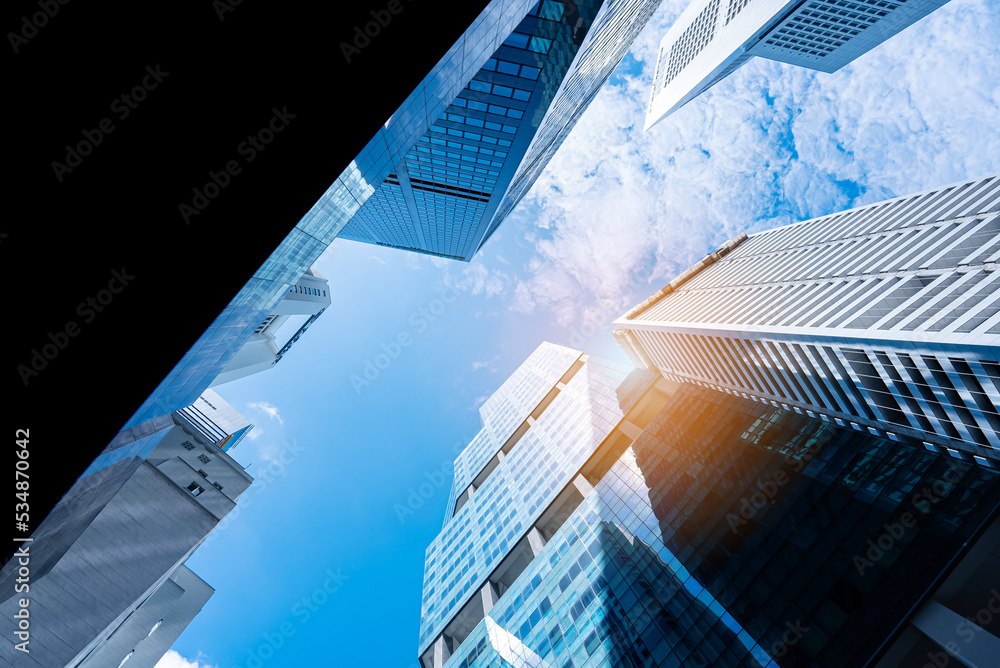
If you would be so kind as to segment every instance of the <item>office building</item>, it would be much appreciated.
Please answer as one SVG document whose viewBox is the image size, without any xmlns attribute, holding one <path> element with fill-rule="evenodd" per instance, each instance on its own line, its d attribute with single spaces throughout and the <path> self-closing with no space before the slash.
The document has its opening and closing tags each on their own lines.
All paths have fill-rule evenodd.
<svg viewBox="0 0 1000 668">
<path fill-rule="evenodd" d="M 233 507 L 253 480 L 204 430 L 193 429 L 184 417 L 167 415 L 122 431 L 90 466 L 26 542 L 30 563 L 30 639 L 27 654 L 15 648 L 20 639 L 8 632 L 0 640 L 0 657 L 17 666 L 95 668 L 124 665 L 151 668 L 207 601 L 213 590 L 182 565 Z M 17 557 L 0 569 L 0 614 L 12 620 L 23 594 L 14 592 L 19 566 Z"/>
<path fill-rule="evenodd" d="M 583 1 L 493 0 L 369 141 L 124 426 L 131 427 L 192 404 L 207 387 L 238 376 L 223 371 L 288 292 L 337 237 L 469 261 L 529 189 L 652 14 L 661 0 Z M 258 340 L 250 368 L 266 368 L 269 347 Z"/>
<path fill-rule="evenodd" d="M 263 320 L 211 383 L 213 387 L 269 369 L 277 363 L 331 304 L 328 281 L 311 267 L 294 285 L 290 286 L 283 298 Z M 280 333 L 282 326 L 294 316 L 299 316 L 302 321 L 294 332 Z M 282 340 L 286 335 L 287 341 Z"/>
<path fill-rule="evenodd" d="M 418 652 L 422 668 L 534 667 L 619 668 L 682 666 L 922 666 L 926 653 L 957 651 L 967 658 L 988 657 L 1000 629 L 999 617 L 959 638 L 954 623 L 991 603 L 986 585 L 1000 576 L 1000 473 L 926 448 L 906 436 L 896 441 L 689 383 L 681 383 L 544 343 L 481 408 L 483 428 L 456 460 L 454 483 L 445 525 L 427 550 Z"/>
<path fill-rule="evenodd" d="M 467 261 L 471 259 L 529 189 L 658 5 L 660 0 L 635 0 L 614 4 L 597 0 L 492 3 L 486 12 L 503 29 L 480 38 L 461 61 L 440 75 L 447 78 L 447 94 L 429 104 L 394 115 L 389 123 L 413 123 L 420 129 L 392 160 L 392 169 L 342 231 L 339 237 Z"/>
<path fill-rule="evenodd" d="M 1000 177 L 994 175 L 861 207 L 733 239 L 614 322 L 619 341 L 637 366 L 658 370 L 664 377 L 819 414 L 834 421 L 891 438 L 905 435 L 926 442 L 929 449 L 950 449 L 984 465 L 1000 462 L 1000 322 Z"/>
<path fill-rule="evenodd" d="M 731 0 L 695 0 L 667 32 L 660 45 L 645 125 L 648 129 L 757 56 L 829 73 L 841 68 L 945 4 L 946 0 Z"/>
<path fill-rule="evenodd" d="M 195 403 L 176 412 L 175 416 L 185 428 L 198 432 L 206 442 L 214 444 L 225 452 L 232 449 L 253 429 L 254 425 L 214 391 L 210 389 L 204 392 Z"/>
<path fill-rule="evenodd" d="M 324 247 L 315 246 L 315 239 L 293 234 L 272 255 L 258 273 L 222 312 L 125 425 L 126 429 L 178 411 L 182 412 L 196 405 L 206 389 L 269 369 L 279 361 L 332 303 L 328 281 L 317 270 L 302 263 L 303 244 L 313 249 L 317 258 Z M 295 243 L 288 245 L 293 236 Z"/>
</svg>

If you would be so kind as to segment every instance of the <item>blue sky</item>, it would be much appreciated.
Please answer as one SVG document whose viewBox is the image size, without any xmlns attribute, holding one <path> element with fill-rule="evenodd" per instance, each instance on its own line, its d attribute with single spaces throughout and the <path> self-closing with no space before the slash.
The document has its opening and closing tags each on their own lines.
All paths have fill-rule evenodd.
<svg viewBox="0 0 1000 668">
<path fill-rule="evenodd" d="M 477 408 L 543 339 L 624 361 L 610 334 L 609 321 L 741 230 L 755 231 L 1000 170 L 1000 7 L 986 0 L 956 0 L 832 76 L 757 59 L 643 135 L 641 129 L 657 45 L 688 0 L 666 0 L 530 193 L 472 263 L 464 264 L 346 241 L 336 241 L 316 266 L 330 281 L 333 304 L 274 369 L 215 389 L 259 426 L 232 454 L 258 479 L 233 513 L 188 563 L 217 592 L 163 660 L 159 668 L 256 667 L 247 654 L 274 639 L 259 666 L 411 667 L 415 665 L 424 550 L 441 527 L 456 443 L 469 441 L 480 427 Z M 413 339 L 367 386 L 351 382 L 402 332 Z M 422 485 L 429 498 L 410 495 Z"/>
</svg>

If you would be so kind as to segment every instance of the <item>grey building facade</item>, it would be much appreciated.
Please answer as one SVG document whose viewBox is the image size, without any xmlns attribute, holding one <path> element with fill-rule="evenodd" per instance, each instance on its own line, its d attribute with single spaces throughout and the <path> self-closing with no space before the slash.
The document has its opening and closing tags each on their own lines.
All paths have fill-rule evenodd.
<svg viewBox="0 0 1000 668">
<path fill-rule="evenodd" d="M 170 415 L 124 430 L 92 464 L 32 535 L 32 540 L 24 543 L 30 570 L 30 589 L 17 593 L 15 587 L 20 564 L 17 556 L 0 569 L 0 591 L 5 592 L 0 608 L 3 618 L 13 620 L 23 598 L 29 601 L 31 635 L 27 653 L 16 648 L 18 638 L 6 632 L 0 640 L 0 661 L 17 666 L 92 668 L 116 666 L 128 656 L 129 666 L 153 666 L 211 595 L 211 589 L 183 567 L 183 563 L 234 506 L 253 479 L 211 439 Z"/>
</svg>

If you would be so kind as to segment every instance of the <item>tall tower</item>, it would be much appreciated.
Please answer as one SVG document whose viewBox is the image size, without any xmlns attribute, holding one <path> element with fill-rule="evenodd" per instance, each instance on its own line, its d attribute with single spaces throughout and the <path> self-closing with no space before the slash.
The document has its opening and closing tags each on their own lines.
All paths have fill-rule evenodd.
<svg viewBox="0 0 1000 668">
<path fill-rule="evenodd" d="M 526 193 L 624 55 L 662 0 L 493 0 L 476 19 L 295 226 L 291 232 L 125 425 L 131 427 L 192 404 L 205 389 L 270 367 L 284 352 L 253 329 L 262 325 L 321 254 L 337 237 L 467 261 L 471 259 Z"/>
<path fill-rule="evenodd" d="M 893 438 L 903 434 L 924 441 L 930 449 L 949 448 L 983 464 L 1000 461 L 1000 243 L 1000 177 L 995 175 L 861 207 L 732 240 L 616 321 L 616 336 L 636 365 L 660 371 L 665 378 L 717 388 L 729 393 L 821 414 L 827 419 Z"/>
<path fill-rule="evenodd" d="M 955 626 L 991 601 L 986 585 L 1000 578 L 1000 473 L 927 449 L 907 436 L 896 441 L 689 383 L 678 383 L 558 346 L 543 343 L 482 407 L 483 428 L 456 460 L 454 484 L 443 529 L 426 551 L 419 648 L 422 668 L 476 668 L 499 665 L 521 668 L 612 668 L 833 666 L 924 665 L 913 661 L 951 646 L 966 659 L 988 658 L 999 631 L 989 622 L 958 639 Z"/>
<path fill-rule="evenodd" d="M 23 545 L 30 558 L 30 638 L 25 653 L 16 648 L 18 640 L 11 633 L 0 639 L 0 665 L 46 668 L 57 665 L 96 668 L 125 665 L 152 668 L 212 595 L 213 590 L 183 565 L 232 509 L 254 480 L 206 431 L 195 429 L 176 412 L 122 431 L 100 454 Z M 0 613 L 13 620 L 24 594 L 15 593 L 19 559 L 12 559 L 0 571 Z"/>
<path fill-rule="evenodd" d="M 522 0 L 501 6 L 493 2 L 487 11 L 500 33 L 477 37 L 458 59 L 432 81 L 448 83 L 440 98 L 401 108 L 386 125 L 419 129 L 408 137 L 391 162 L 391 169 L 338 236 L 344 238 L 465 261 L 470 261 L 532 185 L 595 95 L 622 58 L 661 0 L 627 0 L 618 4 L 596 0 Z M 386 149 L 381 136 L 376 148 Z"/>
<path fill-rule="evenodd" d="M 695 0 L 668 31 L 661 42 L 645 125 L 648 129 L 730 74 L 755 56 L 763 57 L 824 72 L 834 72 L 945 4 L 946 0 L 800 0 Z"/>
</svg>

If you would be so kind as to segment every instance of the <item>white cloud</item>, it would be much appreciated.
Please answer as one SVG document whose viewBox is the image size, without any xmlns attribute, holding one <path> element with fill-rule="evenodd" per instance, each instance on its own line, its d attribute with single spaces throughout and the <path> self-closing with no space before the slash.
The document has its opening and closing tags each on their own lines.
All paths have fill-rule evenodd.
<svg viewBox="0 0 1000 668">
<path fill-rule="evenodd" d="M 473 362 L 472 367 L 473 371 L 488 367 L 491 363 L 487 361 L 483 361 L 481 362 Z"/>
<path fill-rule="evenodd" d="M 382 259 L 374 255 L 369 255 L 368 258 L 376 261 L 384 265 L 387 263 Z"/>
<path fill-rule="evenodd" d="M 450 281 L 455 288 L 462 292 L 489 297 L 495 296 L 501 293 L 507 288 L 510 278 L 505 272 L 489 268 L 477 257 L 468 265 L 463 268 L 457 278 L 452 277 L 446 273 L 446 281 Z"/>
<path fill-rule="evenodd" d="M 523 245 L 534 247 L 529 259 L 513 277 L 481 264 L 467 268 L 465 279 L 484 292 L 507 290 L 512 310 L 550 310 L 561 325 L 625 309 L 674 277 L 718 244 L 745 230 L 755 231 L 1000 170 L 1000 90 L 995 72 L 1000 71 L 1000 7 L 989 0 L 955 0 L 832 76 L 758 58 L 644 134 L 641 129 L 659 40 L 690 0 L 667 0 L 633 47 L 633 55 L 647 64 L 639 77 L 617 77 L 600 92 L 507 225 Z"/>
<path fill-rule="evenodd" d="M 280 424 L 284 424 L 283 418 L 281 417 L 279 409 L 275 406 L 267 402 L 253 402 L 246 404 L 249 408 L 258 410 L 268 416 L 271 420 L 275 420 Z"/>
<path fill-rule="evenodd" d="M 195 660 L 188 660 L 174 650 L 171 649 L 166 652 L 156 665 L 155 668 L 218 668 L 211 664 L 201 662 L 202 656 L 200 652 Z"/>
</svg>

